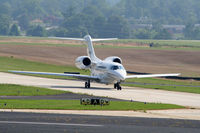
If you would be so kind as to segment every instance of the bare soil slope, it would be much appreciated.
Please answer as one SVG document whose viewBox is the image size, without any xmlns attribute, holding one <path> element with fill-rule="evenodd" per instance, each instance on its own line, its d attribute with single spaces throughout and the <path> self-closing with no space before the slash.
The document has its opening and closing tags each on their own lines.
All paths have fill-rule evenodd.
<svg viewBox="0 0 200 133">
<path fill-rule="evenodd" d="M 95 48 L 96 54 L 99 58 L 103 59 L 109 56 L 117 56 L 122 57 L 123 63 L 127 70 L 133 71 L 153 73 L 168 73 L 172 72 L 179 73 L 179 72 L 186 76 L 200 76 L 200 51 L 180 50 L 153 50 L 131 49 L 107 48 Z M 0 56 L 13 56 L 13 57 L 36 61 L 61 65 L 69 65 L 74 66 L 74 60 L 79 56 L 86 55 L 86 47 L 67 47 L 49 46 L 29 45 L 31 46 L 25 45 L 16 45 L 0 44 Z"/>
</svg>

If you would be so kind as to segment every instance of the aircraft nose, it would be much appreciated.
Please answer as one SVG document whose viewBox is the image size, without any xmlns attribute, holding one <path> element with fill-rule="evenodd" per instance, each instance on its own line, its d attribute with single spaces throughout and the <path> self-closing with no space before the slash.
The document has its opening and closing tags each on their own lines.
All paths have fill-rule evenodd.
<svg viewBox="0 0 200 133">
<path fill-rule="evenodd" d="M 126 78 L 126 72 L 122 71 L 113 71 L 112 74 L 115 75 L 115 79 L 119 81 L 117 82 L 124 81 Z"/>
<path fill-rule="evenodd" d="M 124 81 L 125 80 L 125 76 L 124 75 L 120 75 L 120 80 Z"/>
<path fill-rule="evenodd" d="M 124 73 L 118 73 L 118 76 L 121 81 L 124 81 L 126 76 Z"/>
</svg>

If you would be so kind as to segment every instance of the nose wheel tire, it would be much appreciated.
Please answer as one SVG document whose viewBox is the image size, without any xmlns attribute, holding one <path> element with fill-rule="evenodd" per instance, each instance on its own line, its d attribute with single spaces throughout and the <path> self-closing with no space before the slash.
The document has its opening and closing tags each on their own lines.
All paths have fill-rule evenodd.
<svg viewBox="0 0 200 133">
<path fill-rule="evenodd" d="M 114 88 L 118 90 L 122 90 L 122 86 L 121 88 L 120 83 L 116 83 L 115 85 L 114 83 Z"/>
<path fill-rule="evenodd" d="M 114 89 L 118 88 L 117 87 L 116 83 L 115 85 L 114 83 Z"/>
<path fill-rule="evenodd" d="M 118 90 L 122 90 L 121 86 L 120 86 L 116 89 Z"/>
<path fill-rule="evenodd" d="M 85 88 L 90 88 L 90 80 L 87 81 L 89 82 L 85 82 Z"/>
</svg>

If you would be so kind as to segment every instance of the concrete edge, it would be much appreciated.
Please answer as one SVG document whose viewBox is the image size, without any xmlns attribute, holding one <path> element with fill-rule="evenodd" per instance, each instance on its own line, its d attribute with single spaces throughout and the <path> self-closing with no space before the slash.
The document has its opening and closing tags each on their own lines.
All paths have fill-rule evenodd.
<svg viewBox="0 0 200 133">
<path fill-rule="evenodd" d="M 200 110 L 194 110 L 196 109 L 191 110 L 191 109 L 167 110 L 158 110 L 140 111 L 102 111 L 84 110 L 46 110 L 28 109 L 0 109 L 0 112 L 15 112 L 34 113 L 39 113 L 58 114 L 64 114 L 83 115 L 88 115 L 107 116 L 115 116 L 128 117 L 132 117 L 151 118 L 160 118 L 173 119 L 177 119 L 194 120 L 200 120 Z"/>
</svg>

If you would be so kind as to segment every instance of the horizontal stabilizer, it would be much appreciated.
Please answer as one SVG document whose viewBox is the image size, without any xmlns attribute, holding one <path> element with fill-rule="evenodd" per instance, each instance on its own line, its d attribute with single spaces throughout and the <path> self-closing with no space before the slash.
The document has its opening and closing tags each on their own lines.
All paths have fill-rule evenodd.
<svg viewBox="0 0 200 133">
<path fill-rule="evenodd" d="M 81 41 L 87 41 L 83 38 L 72 38 L 58 37 L 47 37 L 50 38 L 55 39 L 68 40 Z M 116 40 L 119 38 L 102 38 L 100 39 L 91 39 L 92 42 L 103 41 Z"/>
<path fill-rule="evenodd" d="M 85 41 L 85 39 L 81 38 L 72 38 L 58 37 L 47 37 L 53 39 L 67 40 L 81 41 Z"/>
<path fill-rule="evenodd" d="M 113 40 L 117 40 L 119 38 L 107 38 L 103 39 L 92 39 L 93 42 L 100 41 L 106 41 Z"/>
</svg>

